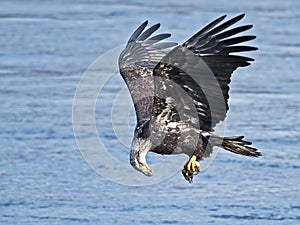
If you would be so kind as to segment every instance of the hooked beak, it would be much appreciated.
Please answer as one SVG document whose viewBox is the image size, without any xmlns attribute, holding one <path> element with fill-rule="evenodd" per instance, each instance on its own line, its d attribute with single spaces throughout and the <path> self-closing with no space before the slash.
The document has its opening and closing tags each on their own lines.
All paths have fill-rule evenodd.
<svg viewBox="0 0 300 225">
<path fill-rule="evenodd" d="M 146 164 L 142 165 L 142 170 L 141 171 L 144 175 L 149 176 L 153 176 L 153 172 L 150 167 Z"/>
<path fill-rule="evenodd" d="M 137 170 L 141 172 L 145 175 L 147 176 L 151 176 L 153 175 L 153 171 L 151 169 L 148 165 L 146 161 L 146 155 L 148 151 L 140 151 L 133 148 L 132 147 L 130 154 L 130 164 Z"/>
</svg>

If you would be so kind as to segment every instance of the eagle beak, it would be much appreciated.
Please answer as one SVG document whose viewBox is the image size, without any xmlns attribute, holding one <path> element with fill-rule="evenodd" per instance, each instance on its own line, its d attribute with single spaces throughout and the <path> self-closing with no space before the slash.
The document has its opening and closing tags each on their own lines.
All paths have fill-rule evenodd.
<svg viewBox="0 0 300 225">
<path fill-rule="evenodd" d="M 141 172 L 145 175 L 147 176 L 151 176 L 153 175 L 153 171 L 151 169 L 148 165 L 146 161 L 146 157 L 147 151 L 138 151 L 134 149 L 131 149 L 130 156 L 130 164 L 137 170 Z"/>
<path fill-rule="evenodd" d="M 147 176 L 153 176 L 153 172 L 147 164 L 143 164 L 145 165 L 142 165 L 142 169 L 143 168 L 141 172 L 145 174 Z"/>
</svg>

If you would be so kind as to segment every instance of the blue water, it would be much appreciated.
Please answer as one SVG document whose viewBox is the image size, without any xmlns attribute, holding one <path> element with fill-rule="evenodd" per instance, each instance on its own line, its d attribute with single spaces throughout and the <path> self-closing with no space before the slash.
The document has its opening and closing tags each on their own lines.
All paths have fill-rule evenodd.
<svg viewBox="0 0 300 225">
<path fill-rule="evenodd" d="M 0 223 L 5 224 L 249 224 L 300 224 L 300 40 L 300 2 L 292 0 L 254 1 L 235 1 L 216 0 L 212 1 L 174 0 L 148 1 L 75 1 L 1 0 L 0 5 L 0 208 Z M 252 66 L 237 71 L 231 85 L 230 109 L 226 125 L 226 135 L 244 134 L 264 153 L 261 159 L 251 159 L 220 151 L 212 165 L 203 173 L 197 176 L 192 185 L 184 181 L 180 173 L 161 183 L 143 187 L 124 186 L 110 181 L 99 175 L 85 162 L 77 148 L 72 128 L 72 102 L 77 85 L 83 73 L 96 58 L 112 48 L 125 42 L 133 30 L 145 19 L 149 19 L 151 23 L 162 22 L 162 31 L 172 32 L 174 41 L 182 42 L 209 21 L 223 14 L 236 15 L 243 12 L 247 15 L 243 22 L 254 24 L 253 32 L 258 38 L 251 43 L 259 47 L 259 51 L 248 54 L 257 60 Z M 121 150 L 120 158 L 127 157 L 128 150 L 119 144 L 113 135 L 101 133 L 107 144 L 111 143 L 112 155 Z M 116 78 L 118 84 L 122 84 L 121 79 Z M 107 120 L 98 115 L 96 119 Z"/>
</svg>

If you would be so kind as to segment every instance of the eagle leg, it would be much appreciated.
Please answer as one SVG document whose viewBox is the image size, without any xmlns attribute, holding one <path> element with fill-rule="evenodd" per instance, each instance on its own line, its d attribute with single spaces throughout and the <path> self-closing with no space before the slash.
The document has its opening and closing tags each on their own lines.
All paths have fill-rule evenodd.
<svg viewBox="0 0 300 225">
<path fill-rule="evenodd" d="M 183 167 L 182 173 L 185 179 L 186 180 L 190 183 L 192 183 L 193 177 L 193 175 L 197 175 L 199 172 L 200 168 L 200 164 L 197 160 L 197 157 L 194 155 L 192 155 L 189 160 L 189 161 L 184 164 L 184 169 Z"/>
</svg>

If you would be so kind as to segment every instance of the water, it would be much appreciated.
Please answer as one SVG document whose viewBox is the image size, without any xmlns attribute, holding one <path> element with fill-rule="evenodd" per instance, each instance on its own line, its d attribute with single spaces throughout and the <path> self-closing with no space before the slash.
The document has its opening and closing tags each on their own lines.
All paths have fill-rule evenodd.
<svg viewBox="0 0 300 225">
<path fill-rule="evenodd" d="M 300 153 L 299 149 L 300 133 L 300 83 L 299 70 L 300 44 L 299 39 L 300 3 L 292 0 L 255 2 L 247 1 L 166 1 L 153 2 L 135 1 L 42 1 L 4 1 L 0 3 L 0 176 L 0 223 L 5 224 L 270 224 L 299 224 L 300 220 Z M 244 23 L 255 24 L 252 32 L 259 37 L 252 43 L 261 49 L 251 54 L 257 61 L 249 68 L 237 70 L 231 85 L 230 109 L 226 125 L 226 135 L 244 134 L 264 153 L 261 159 L 250 159 L 221 151 L 208 170 L 196 177 L 192 185 L 185 182 L 179 173 L 165 182 L 145 187 L 129 187 L 110 182 L 96 173 L 85 163 L 76 145 L 72 129 L 72 103 L 77 84 L 86 68 L 100 55 L 112 48 L 125 42 L 135 27 L 148 18 L 151 23 L 162 22 L 162 31 L 173 32 L 173 40 L 182 42 L 206 23 L 222 14 L 236 15 L 242 12 L 247 14 Z M 121 160 L 128 155 L 126 148 L 118 143 L 112 135 L 102 134 L 106 141 L 112 147 L 112 154 L 119 150 Z M 118 85 L 122 85 L 122 80 L 117 78 Z"/>
</svg>

